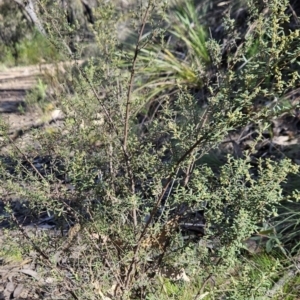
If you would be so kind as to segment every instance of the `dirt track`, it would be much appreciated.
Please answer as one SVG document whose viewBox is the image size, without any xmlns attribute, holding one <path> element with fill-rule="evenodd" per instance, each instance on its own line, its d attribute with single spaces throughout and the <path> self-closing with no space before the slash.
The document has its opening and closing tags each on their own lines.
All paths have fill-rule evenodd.
<svg viewBox="0 0 300 300">
<path fill-rule="evenodd" d="M 46 64 L 34 66 L 18 67 L 11 68 L 0 72 L 0 117 L 4 119 L 9 126 L 10 133 L 23 129 L 36 124 L 40 118 L 44 117 L 41 111 L 27 110 L 20 112 L 20 108 L 25 107 L 25 100 L 27 93 L 37 86 L 38 80 L 46 79 L 47 83 L 56 78 L 58 74 L 64 74 L 67 70 L 68 67 L 81 62 L 82 61 L 76 62 L 63 62 L 55 64 Z M 47 92 L 51 93 L 51 88 L 48 84 Z"/>
</svg>

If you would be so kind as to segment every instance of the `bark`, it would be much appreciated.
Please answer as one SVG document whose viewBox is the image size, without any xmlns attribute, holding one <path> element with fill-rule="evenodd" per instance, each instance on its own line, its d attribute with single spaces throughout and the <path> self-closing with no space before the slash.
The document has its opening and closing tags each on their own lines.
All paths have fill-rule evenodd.
<svg viewBox="0 0 300 300">
<path fill-rule="evenodd" d="M 40 33 L 45 36 L 47 35 L 42 23 L 38 17 L 37 13 L 32 0 L 12 0 L 16 3 L 24 10 L 29 17 L 32 22 Z"/>
<path fill-rule="evenodd" d="M 47 35 L 45 30 L 40 19 L 39 18 L 34 4 L 34 0 L 12 0 L 20 6 L 37 29 L 39 32 L 45 36 Z M 89 23 L 94 23 L 93 9 L 97 6 L 97 0 L 77 0 L 79 8 L 82 12 L 82 17 L 85 17 Z M 79 13 L 75 11 L 79 9 L 78 8 L 74 10 L 75 5 L 73 4 L 77 1 L 69 0 L 61 0 L 61 4 L 63 8 L 67 9 L 69 15 L 67 16 L 69 23 L 75 23 Z"/>
</svg>

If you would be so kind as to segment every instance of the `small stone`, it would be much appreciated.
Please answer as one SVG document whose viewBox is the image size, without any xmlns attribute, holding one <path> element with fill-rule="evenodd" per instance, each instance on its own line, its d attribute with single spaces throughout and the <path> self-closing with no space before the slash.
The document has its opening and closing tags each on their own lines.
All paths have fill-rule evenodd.
<svg viewBox="0 0 300 300">
<path fill-rule="evenodd" d="M 247 239 L 244 243 L 245 247 L 248 251 L 248 252 L 252 254 L 256 254 L 262 251 L 262 249 L 261 249 L 256 241 L 249 239 Z"/>
</svg>

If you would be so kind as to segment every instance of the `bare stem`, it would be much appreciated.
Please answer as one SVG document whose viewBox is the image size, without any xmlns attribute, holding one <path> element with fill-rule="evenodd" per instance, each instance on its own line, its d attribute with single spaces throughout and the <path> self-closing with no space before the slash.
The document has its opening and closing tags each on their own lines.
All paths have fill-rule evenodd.
<svg viewBox="0 0 300 300">
<path fill-rule="evenodd" d="M 188 157 L 192 154 L 199 145 L 205 141 L 205 136 L 202 136 L 180 157 L 175 166 L 167 178 L 167 181 L 151 212 L 149 217 L 141 233 L 136 246 L 134 250 L 134 254 L 127 273 L 125 280 L 125 287 L 128 288 L 132 278 L 135 270 L 135 266 L 138 260 L 138 253 L 141 246 L 141 242 L 145 236 L 150 225 L 160 206 L 163 198 L 173 180 L 173 177 L 177 174 L 182 163 Z M 204 127 L 207 121 L 210 111 L 211 110 L 207 109 L 202 119 L 200 126 L 200 129 Z"/>
<path fill-rule="evenodd" d="M 135 75 L 135 69 L 138 55 L 140 51 L 140 44 L 144 31 L 149 12 L 150 12 L 150 8 L 152 7 L 152 1 L 150 0 L 147 7 L 143 17 L 141 27 L 135 49 L 132 63 L 130 79 L 129 80 L 127 96 L 126 109 L 125 117 L 124 134 L 124 140 L 123 144 L 125 149 L 127 148 L 128 133 L 129 125 L 130 111 L 131 99 L 133 87 L 133 83 Z"/>
<path fill-rule="evenodd" d="M 140 51 L 140 44 L 144 31 L 146 23 L 150 10 L 152 6 L 152 2 L 153 1 L 149 0 L 146 10 L 143 17 L 141 27 L 139 31 L 139 34 L 134 53 L 131 69 L 131 73 L 128 85 L 127 99 L 126 103 L 125 122 L 124 129 L 124 133 L 123 148 L 125 153 L 127 153 L 127 148 L 128 134 L 129 126 L 130 110 L 132 93 L 135 74 L 135 70 L 136 66 L 137 58 Z M 135 187 L 133 175 L 132 170 L 129 166 L 130 165 L 129 160 L 128 153 L 126 159 L 127 168 L 131 183 L 131 189 L 132 195 L 135 195 Z M 136 207 L 134 207 L 132 211 L 132 217 L 135 228 L 137 225 L 137 218 Z"/>
</svg>

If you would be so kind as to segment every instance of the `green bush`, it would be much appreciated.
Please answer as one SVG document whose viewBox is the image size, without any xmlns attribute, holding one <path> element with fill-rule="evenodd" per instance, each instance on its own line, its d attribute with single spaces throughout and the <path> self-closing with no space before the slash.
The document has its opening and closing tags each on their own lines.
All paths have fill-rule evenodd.
<svg viewBox="0 0 300 300">
<path fill-rule="evenodd" d="M 67 240 L 48 237 L 44 238 L 30 237 L 26 243 L 40 254 L 40 264 L 46 262 L 56 278 L 58 285 L 68 281 L 70 296 L 79 299 L 173 299 L 256 299 L 265 295 L 276 279 L 276 275 L 285 265 L 270 257 L 274 270 L 269 272 L 265 269 L 254 273 L 261 263 L 250 261 L 244 244 L 248 239 L 259 234 L 262 229 L 277 213 L 277 205 L 290 196 L 283 193 L 282 185 L 290 173 L 297 174 L 300 168 L 289 160 L 254 159 L 255 147 L 269 127 L 272 118 L 289 110 L 282 101 L 292 85 L 297 82 L 299 69 L 296 60 L 299 55 L 299 30 L 285 32 L 283 27 L 289 20 L 285 13 L 287 1 L 269 0 L 269 13 L 260 12 L 256 4 L 249 1 L 251 16 L 247 32 L 238 47 L 233 20 L 224 19 L 224 30 L 228 36 L 227 53 L 224 58 L 219 42 L 208 37 L 189 3 L 178 11 L 179 23 L 170 28 L 170 32 L 185 43 L 187 60 L 177 58 L 171 49 L 164 48 L 165 56 L 155 52 L 152 58 L 150 52 L 167 45 L 163 42 L 158 46 L 152 42 L 156 32 L 164 32 L 161 27 L 156 27 L 152 16 L 165 18 L 165 6 L 158 1 L 142 4 L 132 13 L 133 23 L 139 31 L 135 47 L 131 52 L 122 49 L 114 29 L 120 15 L 112 3 L 103 2 L 101 8 L 95 10 L 94 34 L 102 55 L 91 59 L 83 66 L 76 64 L 73 79 L 60 83 L 67 89 L 59 95 L 61 108 L 65 116 L 63 127 L 50 136 L 41 130 L 33 132 L 40 150 L 22 150 L 9 140 L 3 129 L 17 173 L 9 173 L 1 163 L 1 183 L 4 194 L 14 192 L 19 198 L 29 200 L 24 204 L 33 218 L 44 212 L 54 216 L 62 231 L 72 225 Z M 249 148 L 238 159 L 229 154 L 223 162 L 210 164 L 213 157 L 211 153 L 224 141 L 224 137 L 250 124 L 256 126 L 256 136 Z M 52 170 L 43 172 L 32 165 L 31 157 L 52 155 Z M 152 117 L 139 122 L 138 113 L 148 111 L 148 102 L 160 100 L 160 108 Z M 63 48 L 66 44 L 54 27 L 50 18 L 51 36 Z M 196 88 L 205 94 L 205 103 L 200 103 L 190 88 Z M 146 37 L 143 31 L 146 24 L 151 25 L 150 33 Z M 62 257 L 68 266 L 68 275 L 60 262 Z M 262 99 L 260 109 L 255 106 L 258 99 Z M 195 26 L 185 33 L 193 20 Z M 170 77 L 172 81 L 171 94 L 169 82 Z"/>
</svg>

